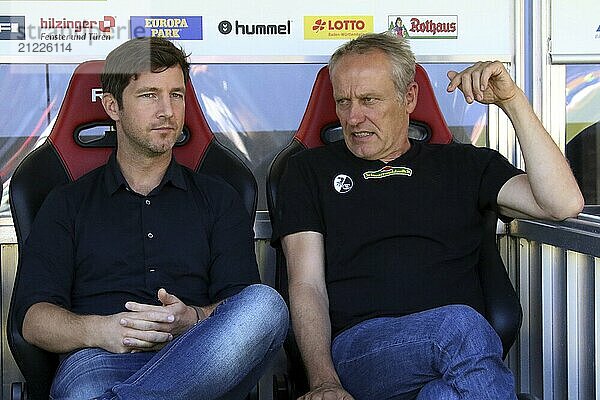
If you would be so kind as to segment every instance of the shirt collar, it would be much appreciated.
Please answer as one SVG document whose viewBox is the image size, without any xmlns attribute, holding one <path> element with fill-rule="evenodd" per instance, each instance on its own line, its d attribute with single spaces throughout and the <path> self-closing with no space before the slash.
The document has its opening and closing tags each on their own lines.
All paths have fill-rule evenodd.
<svg viewBox="0 0 600 400">
<path fill-rule="evenodd" d="M 115 193 L 118 189 L 123 188 L 129 191 L 129 186 L 122 173 L 116 159 L 116 149 L 111 155 L 106 165 L 105 174 L 105 183 L 107 191 L 111 195 Z M 183 190 L 187 190 L 187 187 L 183 172 L 183 168 L 180 164 L 176 162 L 175 157 L 173 156 L 160 184 L 151 193 L 156 193 L 162 189 L 166 184 L 170 184 L 173 186 Z"/>
<path fill-rule="evenodd" d="M 402 164 L 412 160 L 419 154 L 421 149 L 424 144 L 423 142 L 409 138 L 411 146 L 407 151 L 396 158 L 387 163 L 380 160 L 367 160 L 363 158 L 358 157 L 351 152 L 346 145 L 344 140 L 341 140 L 343 149 L 344 153 L 345 152 L 358 163 L 364 165 L 369 166 L 378 165 L 382 166 L 391 165 L 391 166 L 402 165 Z"/>
</svg>

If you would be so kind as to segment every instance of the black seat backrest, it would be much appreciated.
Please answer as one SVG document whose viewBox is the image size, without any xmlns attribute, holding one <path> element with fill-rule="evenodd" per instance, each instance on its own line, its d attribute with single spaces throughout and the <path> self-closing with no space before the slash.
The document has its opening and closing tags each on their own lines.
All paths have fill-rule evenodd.
<svg viewBox="0 0 600 400">
<path fill-rule="evenodd" d="M 24 243 L 28 236 L 35 216 L 46 196 L 55 186 L 72 181 L 106 162 L 116 143 L 113 123 L 104 110 L 99 95 L 101 90 L 100 75 L 105 61 L 88 61 L 78 66 L 73 74 L 55 123 L 49 136 L 43 144 L 25 157 L 12 176 L 9 195 L 11 209 L 19 247 Z M 173 151 L 177 161 L 193 170 L 222 178 L 237 190 L 250 216 L 254 218 L 257 199 L 257 184 L 250 170 L 237 156 L 218 142 L 208 126 L 196 97 L 192 83 L 188 82 L 186 90 L 186 108 L 184 132 Z M 25 342 L 15 319 L 13 302 L 20 287 L 28 283 L 23 282 L 17 268 L 7 327 L 7 335 L 12 354 L 26 380 L 29 394 L 31 399 L 48 399 L 49 388 L 54 375 L 58 359 L 57 355 L 46 352 Z"/>
</svg>

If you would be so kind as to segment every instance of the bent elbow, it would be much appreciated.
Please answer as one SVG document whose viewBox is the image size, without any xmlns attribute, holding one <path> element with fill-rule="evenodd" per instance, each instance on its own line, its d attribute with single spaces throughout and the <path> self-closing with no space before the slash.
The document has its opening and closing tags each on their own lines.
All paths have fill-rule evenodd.
<svg viewBox="0 0 600 400">
<path fill-rule="evenodd" d="M 33 345 L 37 345 L 36 337 L 34 334 L 36 330 L 36 329 L 32 324 L 31 319 L 24 318 L 26 319 L 23 322 L 21 331 L 23 339 L 28 343 Z"/>
<path fill-rule="evenodd" d="M 579 192 L 579 196 L 574 196 L 570 201 L 563 204 L 556 210 L 551 214 L 551 218 L 556 221 L 562 221 L 568 218 L 573 218 L 577 217 L 579 213 L 581 213 L 583 209 L 585 204 L 583 196 Z"/>
<path fill-rule="evenodd" d="M 574 217 L 575 217 L 580 213 L 583 211 L 585 205 L 585 201 L 583 196 L 580 192 L 578 198 L 577 196 L 577 201 L 575 206 L 574 207 L 574 213 L 575 213 Z"/>
<path fill-rule="evenodd" d="M 585 205 L 585 201 L 581 192 L 578 192 L 576 196 L 573 196 L 573 197 L 572 201 L 571 201 L 567 211 L 563 219 L 570 218 L 574 218 L 578 216 L 578 214 L 582 212 Z"/>
</svg>

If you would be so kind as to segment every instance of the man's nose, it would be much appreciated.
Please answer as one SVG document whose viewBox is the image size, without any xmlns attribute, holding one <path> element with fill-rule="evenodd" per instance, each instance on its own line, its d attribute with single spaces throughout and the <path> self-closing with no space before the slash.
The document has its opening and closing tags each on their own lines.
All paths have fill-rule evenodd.
<svg viewBox="0 0 600 400">
<path fill-rule="evenodd" d="M 353 125 L 357 125 L 364 121 L 365 117 L 365 115 L 364 111 L 362 107 L 359 103 L 355 102 L 351 104 L 350 105 L 348 111 L 348 122 Z"/>
<path fill-rule="evenodd" d="M 159 101 L 157 113 L 157 117 L 162 118 L 171 118 L 173 115 L 173 106 L 171 102 L 172 100 L 170 96 L 166 96 L 166 97 L 161 98 L 161 100 Z"/>
</svg>

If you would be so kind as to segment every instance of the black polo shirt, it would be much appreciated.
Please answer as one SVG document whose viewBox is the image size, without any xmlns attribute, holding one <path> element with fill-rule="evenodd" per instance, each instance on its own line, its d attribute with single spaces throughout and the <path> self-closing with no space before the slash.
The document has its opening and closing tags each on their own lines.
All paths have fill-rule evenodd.
<svg viewBox="0 0 600 400">
<path fill-rule="evenodd" d="M 274 239 L 300 231 L 315 231 L 324 234 L 326 262 L 326 278 L 333 335 L 361 321 L 378 316 L 400 316 L 448 304 L 467 304 L 483 312 L 483 298 L 476 269 L 482 234 L 482 209 L 497 209 L 497 196 L 500 189 L 509 178 L 521 173 L 496 151 L 462 144 L 432 145 L 413 142 L 408 152 L 387 164 L 377 160 L 371 161 L 355 157 L 341 141 L 324 147 L 304 151 L 290 158 L 280 186 L 277 215 L 274 222 Z"/>
<path fill-rule="evenodd" d="M 26 284 L 16 302 L 21 323 L 28 308 L 38 302 L 50 302 L 78 314 L 106 315 L 125 311 L 124 304 L 129 301 L 158 305 L 157 290 L 162 287 L 189 305 L 205 306 L 235 294 L 248 285 L 260 282 L 254 251 L 252 222 L 237 192 L 223 181 L 191 171 L 172 160 L 160 185 L 145 197 L 130 190 L 120 170 L 114 153 L 106 165 L 91 172 L 74 182 L 54 189 L 47 197 L 36 218 L 22 252 L 20 267 Z"/>
</svg>

